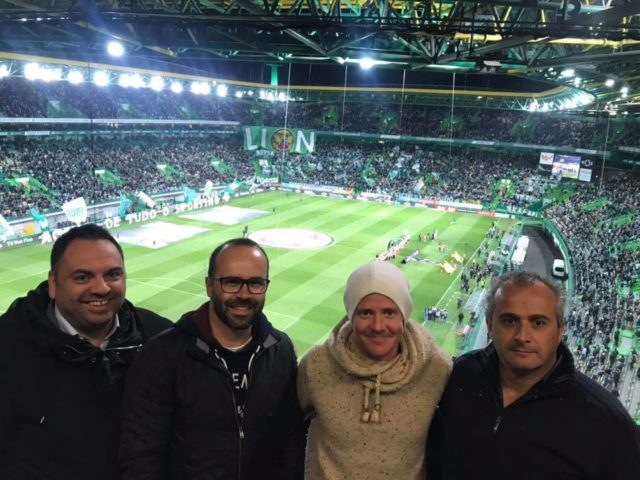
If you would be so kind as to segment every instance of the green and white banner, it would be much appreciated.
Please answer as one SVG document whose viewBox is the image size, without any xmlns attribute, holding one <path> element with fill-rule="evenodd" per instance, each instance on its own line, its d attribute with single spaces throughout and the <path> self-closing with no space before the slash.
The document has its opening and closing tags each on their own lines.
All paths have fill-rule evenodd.
<svg viewBox="0 0 640 480">
<path fill-rule="evenodd" d="M 51 228 L 45 215 L 39 212 L 38 207 L 34 207 L 30 209 L 30 213 L 35 222 L 42 232 L 50 232 Z"/>
<path fill-rule="evenodd" d="M 260 150 L 265 150 L 283 153 L 310 153 L 315 151 L 316 132 L 310 130 L 270 127 L 248 126 L 243 128 L 244 149 L 249 151 Z"/>
<path fill-rule="evenodd" d="M 144 192 L 142 191 L 138 191 L 135 195 L 135 197 L 139 199 L 142 203 L 143 202 L 146 207 L 150 208 L 154 208 L 155 206 L 155 201 L 148 195 Z"/>
<path fill-rule="evenodd" d="M 63 211 L 70 222 L 74 223 L 78 226 L 84 223 L 87 219 L 87 207 L 85 199 L 82 197 L 80 197 L 65 203 L 62 207 Z"/>
</svg>

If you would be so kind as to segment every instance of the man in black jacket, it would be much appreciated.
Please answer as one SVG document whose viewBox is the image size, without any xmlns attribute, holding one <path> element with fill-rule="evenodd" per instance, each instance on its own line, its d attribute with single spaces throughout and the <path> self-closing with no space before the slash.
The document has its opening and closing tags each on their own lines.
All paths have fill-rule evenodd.
<svg viewBox="0 0 640 480">
<path fill-rule="evenodd" d="M 107 231 L 93 224 L 70 229 L 56 241 L 51 252 L 51 267 L 48 280 L 22 298 L 17 299 L 0 319 L 0 475 L 1 480 L 115 480 L 119 479 L 117 457 L 120 433 L 120 412 L 125 373 L 145 341 L 170 326 L 170 322 L 147 310 L 136 308 L 124 299 L 126 275 L 121 247 Z"/>
<path fill-rule="evenodd" d="M 568 479 L 601 480 L 627 480 L 640 478 L 640 438 L 637 427 L 618 400 L 603 388 L 575 369 L 571 353 L 562 341 L 564 300 L 563 293 L 555 283 L 533 273 L 515 272 L 496 279 L 488 299 L 487 324 L 492 343 L 488 347 L 462 356 L 455 362 L 453 371 L 440 403 L 438 414 L 431 427 L 427 456 L 429 479 L 558 480 Z"/>
<path fill-rule="evenodd" d="M 268 259 L 263 249 L 250 239 L 233 239 L 216 248 L 210 258 L 206 287 L 210 300 L 195 311 L 185 314 L 174 328 L 150 342 L 132 368 L 126 381 L 121 456 L 123 480 L 259 480 L 283 480 L 300 478 L 303 464 L 304 428 L 296 392 L 297 363 L 292 343 L 286 334 L 273 328 L 262 312 L 268 283 Z"/>
</svg>

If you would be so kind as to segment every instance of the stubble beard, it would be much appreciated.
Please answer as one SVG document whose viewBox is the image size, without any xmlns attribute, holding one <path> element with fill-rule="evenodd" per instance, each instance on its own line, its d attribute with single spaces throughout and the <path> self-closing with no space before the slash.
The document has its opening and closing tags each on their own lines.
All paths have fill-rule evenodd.
<svg viewBox="0 0 640 480">
<path fill-rule="evenodd" d="M 213 310 L 220 321 L 233 331 L 243 331 L 252 328 L 256 321 L 262 311 L 263 306 L 258 304 L 257 302 L 243 302 L 231 300 L 226 302 L 214 301 L 213 302 Z M 241 303 L 247 306 L 251 306 L 254 310 L 254 314 L 249 317 L 238 318 L 238 317 L 232 315 L 228 315 L 226 308 L 235 303 Z"/>
</svg>

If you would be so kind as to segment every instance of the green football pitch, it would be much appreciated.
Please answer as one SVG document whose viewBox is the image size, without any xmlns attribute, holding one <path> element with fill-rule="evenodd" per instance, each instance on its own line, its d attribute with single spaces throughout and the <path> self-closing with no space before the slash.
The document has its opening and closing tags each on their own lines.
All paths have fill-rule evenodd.
<svg viewBox="0 0 640 480">
<path fill-rule="evenodd" d="M 264 310 L 272 324 L 291 335 L 300 356 L 313 345 L 322 342 L 343 315 L 342 296 L 346 280 L 351 271 L 386 249 L 389 239 L 399 239 L 406 231 L 412 238 L 395 261 L 410 280 L 414 302 L 413 319 L 421 321 L 424 307 L 439 306 L 449 310 L 449 321 L 440 323 L 428 322 L 427 326 L 438 343 L 453 355 L 456 348 L 456 301 L 459 295 L 460 266 L 451 274 L 446 273 L 436 264 L 457 252 L 470 262 L 477 254 L 493 219 L 478 215 L 444 212 L 412 207 L 275 192 L 231 199 L 229 206 L 264 210 L 267 214 L 259 218 L 229 226 L 177 216 L 163 217 L 164 222 L 207 228 L 206 233 L 156 249 L 124 244 L 128 280 L 126 297 L 136 304 L 150 309 L 175 321 L 185 312 L 194 309 L 207 300 L 204 284 L 209 254 L 218 244 L 230 238 L 241 236 L 243 226 L 248 225 L 250 233 L 275 228 L 298 228 L 330 235 L 335 241 L 327 247 L 311 249 L 298 249 L 266 247 L 271 262 L 270 275 L 271 281 Z M 33 245 L 0 251 L 3 274 L 0 284 L 0 311 L 5 311 L 15 297 L 22 296 L 47 276 L 50 246 Z M 429 261 L 400 264 L 399 259 L 417 250 Z M 439 231 L 438 242 L 417 242 L 418 234 L 425 234 L 435 229 Z"/>
</svg>

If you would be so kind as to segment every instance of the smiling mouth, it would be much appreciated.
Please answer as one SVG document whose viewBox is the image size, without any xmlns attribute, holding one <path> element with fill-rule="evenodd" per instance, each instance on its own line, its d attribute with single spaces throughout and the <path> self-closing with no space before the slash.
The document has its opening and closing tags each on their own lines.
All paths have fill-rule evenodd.
<svg viewBox="0 0 640 480">
<path fill-rule="evenodd" d="M 98 307 L 107 305 L 110 302 L 107 300 L 91 300 L 93 301 L 84 302 L 92 306 L 96 306 Z"/>
</svg>

